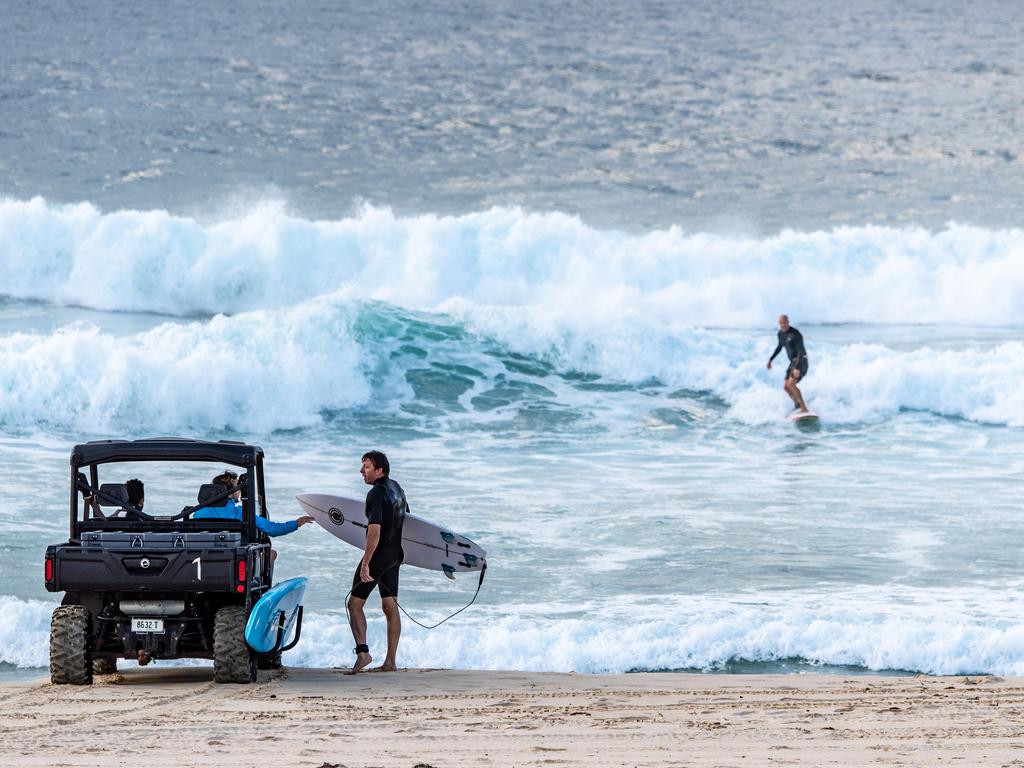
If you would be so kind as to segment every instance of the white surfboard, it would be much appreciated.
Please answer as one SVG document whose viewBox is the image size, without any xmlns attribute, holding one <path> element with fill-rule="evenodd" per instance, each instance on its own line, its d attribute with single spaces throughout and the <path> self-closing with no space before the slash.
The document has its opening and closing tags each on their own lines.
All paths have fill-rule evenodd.
<svg viewBox="0 0 1024 768">
<path fill-rule="evenodd" d="M 403 564 L 433 570 L 443 571 L 450 579 L 456 573 L 482 570 L 486 562 L 486 552 L 472 541 L 449 530 L 411 514 L 406 514 L 402 531 Z M 330 494 L 304 493 L 296 497 L 306 514 L 310 515 L 323 528 L 336 537 L 360 550 L 364 550 L 367 524 L 364 500 Z"/>
<path fill-rule="evenodd" d="M 811 424 L 819 422 L 820 420 L 819 416 L 812 412 L 799 412 L 789 415 L 789 420 L 795 423 L 802 424 Z"/>
</svg>

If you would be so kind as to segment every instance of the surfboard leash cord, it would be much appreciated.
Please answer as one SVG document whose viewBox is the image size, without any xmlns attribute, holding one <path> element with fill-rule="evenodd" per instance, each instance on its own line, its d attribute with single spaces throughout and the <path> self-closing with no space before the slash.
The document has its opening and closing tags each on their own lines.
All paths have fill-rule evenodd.
<svg viewBox="0 0 1024 768">
<path fill-rule="evenodd" d="M 476 589 L 472 598 L 468 603 L 456 611 L 435 624 L 429 626 L 422 623 L 408 613 L 395 596 L 394 599 L 397 606 L 406 617 L 415 624 L 427 630 L 431 630 L 438 627 L 470 607 L 474 604 L 481 590 L 487 568 L 486 560 L 484 560 Z M 352 593 L 352 589 L 350 589 L 344 599 L 347 621 L 351 627 L 351 620 L 347 605 L 348 598 Z M 381 573 L 386 573 L 391 567 L 381 570 Z M 394 565 L 400 565 L 400 562 Z"/>
</svg>

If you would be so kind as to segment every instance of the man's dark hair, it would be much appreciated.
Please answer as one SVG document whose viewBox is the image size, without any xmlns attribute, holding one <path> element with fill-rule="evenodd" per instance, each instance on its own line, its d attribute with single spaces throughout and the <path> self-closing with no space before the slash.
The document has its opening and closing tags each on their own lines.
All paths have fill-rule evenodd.
<svg viewBox="0 0 1024 768">
<path fill-rule="evenodd" d="M 141 480 L 133 478 L 127 481 L 125 485 L 128 497 L 128 503 L 137 508 L 144 497 L 144 485 Z"/>
<path fill-rule="evenodd" d="M 370 460 L 374 467 L 383 471 L 385 477 L 389 476 L 390 467 L 388 459 L 384 453 L 376 450 L 372 450 L 362 455 L 362 460 Z"/>
</svg>

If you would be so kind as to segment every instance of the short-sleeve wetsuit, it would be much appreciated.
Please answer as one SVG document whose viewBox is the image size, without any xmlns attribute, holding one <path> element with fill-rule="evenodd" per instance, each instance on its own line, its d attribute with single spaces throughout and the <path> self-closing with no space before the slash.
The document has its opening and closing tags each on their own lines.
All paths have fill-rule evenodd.
<svg viewBox="0 0 1024 768">
<path fill-rule="evenodd" d="M 778 344 L 770 359 L 771 363 L 784 347 L 790 361 L 785 375 L 788 380 L 794 369 L 800 370 L 801 381 L 806 377 L 808 370 L 808 359 L 802 335 L 795 327 L 791 326 L 786 331 L 778 330 Z"/>
<path fill-rule="evenodd" d="M 409 511 L 404 491 L 398 483 L 385 476 L 374 482 L 366 498 L 365 510 L 368 524 L 380 524 L 379 543 L 370 560 L 370 574 L 374 581 L 367 583 L 360 581 L 359 564 L 354 575 L 351 595 L 360 599 L 366 600 L 376 586 L 382 597 L 397 597 L 399 582 L 399 569 L 404 557 L 402 546 L 402 530 L 405 516 Z"/>
</svg>

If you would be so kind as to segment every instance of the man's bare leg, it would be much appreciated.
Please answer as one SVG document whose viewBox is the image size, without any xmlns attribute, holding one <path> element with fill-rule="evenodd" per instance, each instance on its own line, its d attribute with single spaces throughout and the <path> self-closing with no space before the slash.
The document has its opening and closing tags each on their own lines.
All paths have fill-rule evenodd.
<svg viewBox="0 0 1024 768">
<path fill-rule="evenodd" d="M 807 413 L 808 409 L 805 403 L 801 393 L 797 386 L 797 377 L 790 376 L 786 380 L 784 389 L 802 413 Z"/>
<path fill-rule="evenodd" d="M 364 611 L 365 600 L 350 595 L 348 602 L 350 625 L 356 646 L 365 646 L 366 642 L 367 623 Z M 358 652 L 355 664 L 347 674 L 355 674 L 360 672 L 372 662 L 372 656 L 367 652 Z"/>
<path fill-rule="evenodd" d="M 373 671 L 397 671 L 396 659 L 401 630 L 401 620 L 397 600 L 393 597 L 382 597 L 382 607 L 387 623 L 387 652 L 385 661 Z"/>
</svg>

